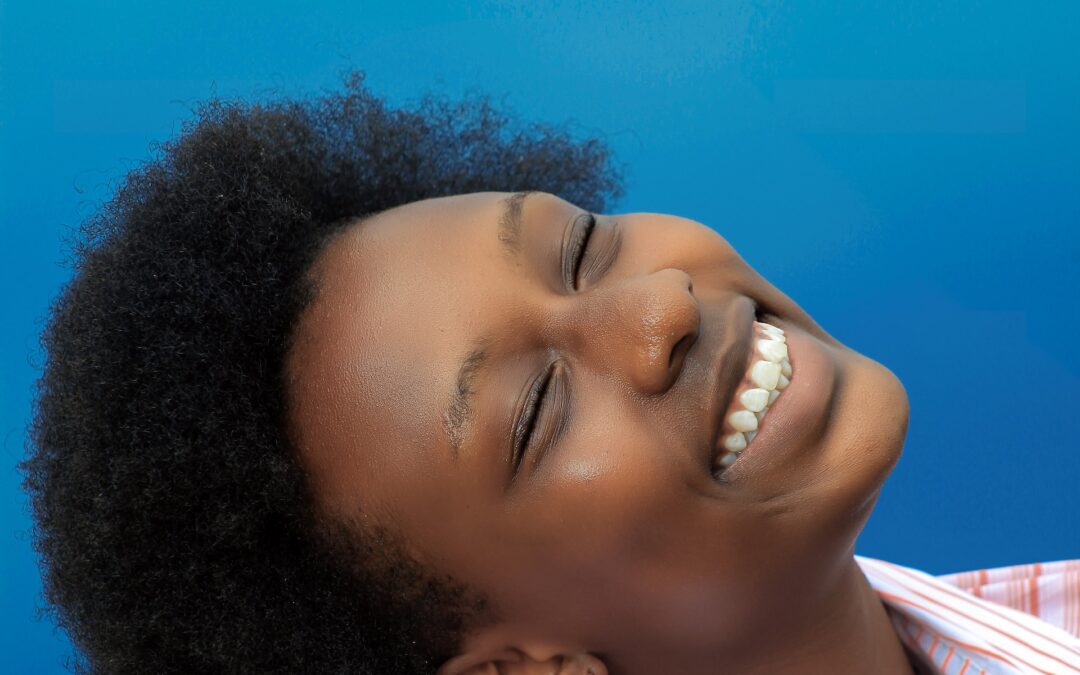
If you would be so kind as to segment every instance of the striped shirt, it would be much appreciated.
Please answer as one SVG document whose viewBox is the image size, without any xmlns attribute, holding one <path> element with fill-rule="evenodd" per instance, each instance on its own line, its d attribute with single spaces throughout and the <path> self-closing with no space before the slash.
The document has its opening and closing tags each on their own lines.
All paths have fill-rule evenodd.
<svg viewBox="0 0 1080 675">
<path fill-rule="evenodd" d="M 1080 560 L 1016 566 L 937 576 L 872 558 L 854 556 L 866 577 L 881 598 L 900 638 L 920 671 L 934 675 L 1012 675 L 1020 673 L 1080 674 Z"/>
</svg>

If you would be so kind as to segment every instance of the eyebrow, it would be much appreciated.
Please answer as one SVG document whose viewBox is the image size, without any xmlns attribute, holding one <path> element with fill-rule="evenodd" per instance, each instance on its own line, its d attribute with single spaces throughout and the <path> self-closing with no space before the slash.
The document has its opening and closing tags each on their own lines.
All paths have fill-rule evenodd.
<svg viewBox="0 0 1080 675">
<path fill-rule="evenodd" d="M 449 397 L 449 404 L 442 417 L 445 433 L 449 439 L 452 458 L 456 461 L 459 457 L 464 428 L 470 424 L 474 394 L 473 383 L 484 365 L 488 363 L 492 340 L 490 336 L 481 336 L 471 343 L 460 363 Z M 531 191 L 520 191 L 501 200 L 502 209 L 498 219 L 498 238 L 505 255 L 512 259 L 520 255 L 521 248 L 520 244 L 522 228 L 522 206 Z"/>
<path fill-rule="evenodd" d="M 503 208 L 499 218 L 498 237 L 507 255 L 512 258 L 520 254 L 520 240 L 522 228 L 522 208 L 524 200 L 530 195 L 531 191 L 522 191 L 514 193 L 502 200 Z"/>
</svg>

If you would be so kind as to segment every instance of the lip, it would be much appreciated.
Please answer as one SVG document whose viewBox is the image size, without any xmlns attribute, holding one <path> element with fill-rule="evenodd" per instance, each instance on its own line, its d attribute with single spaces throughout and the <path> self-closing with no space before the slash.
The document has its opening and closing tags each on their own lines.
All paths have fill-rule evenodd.
<svg viewBox="0 0 1080 675">
<path fill-rule="evenodd" d="M 715 464 L 719 437 L 723 429 L 723 415 L 732 402 L 746 369 L 752 351 L 753 323 L 756 319 L 757 308 L 753 301 L 746 297 L 746 302 L 737 305 L 727 323 L 729 327 L 724 336 L 724 343 L 717 351 L 717 364 L 711 369 L 716 374 L 713 379 L 714 385 L 711 390 L 717 394 L 712 401 L 712 407 L 706 413 L 713 423 L 707 447 L 710 464 Z"/>
<path fill-rule="evenodd" d="M 789 385 L 769 408 L 755 437 L 739 455 L 737 459 L 720 474 L 722 482 L 731 483 L 757 472 L 780 460 L 783 454 L 798 448 L 801 433 L 820 433 L 822 417 L 827 415 L 832 402 L 837 375 L 836 365 L 828 348 L 817 338 L 797 325 L 787 322 L 771 314 L 762 314 L 760 320 L 784 329 L 794 372 Z M 715 470 L 720 453 L 719 433 L 723 427 L 723 419 L 715 419 L 719 427 L 714 438 L 711 470 Z M 725 406 L 716 412 L 720 416 L 729 408 Z"/>
</svg>

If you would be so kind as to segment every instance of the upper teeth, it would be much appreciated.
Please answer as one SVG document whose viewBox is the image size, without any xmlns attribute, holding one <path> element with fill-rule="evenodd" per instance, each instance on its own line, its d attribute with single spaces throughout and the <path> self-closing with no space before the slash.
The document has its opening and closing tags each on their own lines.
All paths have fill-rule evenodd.
<svg viewBox="0 0 1080 675">
<path fill-rule="evenodd" d="M 780 340 L 786 340 L 782 335 L 779 339 L 773 338 L 762 339 L 757 341 L 757 351 L 770 362 L 778 364 L 788 357 L 788 353 L 786 343 Z"/>
<path fill-rule="evenodd" d="M 774 363 L 770 361 L 758 360 L 752 366 L 750 372 L 750 378 L 753 383 L 759 387 L 768 390 L 776 389 L 779 378 L 781 374 L 781 367 L 778 363 Z"/>
<path fill-rule="evenodd" d="M 762 388 L 753 388 L 745 390 L 739 397 L 739 400 L 746 409 L 752 412 L 758 412 L 764 409 L 769 403 L 769 390 Z"/>
<path fill-rule="evenodd" d="M 725 421 L 725 431 L 731 431 L 722 437 L 722 445 L 726 451 L 718 460 L 721 467 L 726 467 L 735 461 L 738 455 L 755 436 L 768 407 L 774 403 L 781 391 L 789 385 L 792 372 L 784 330 L 765 322 L 755 322 L 755 350 L 760 357 L 752 363 L 744 379 L 750 382 L 735 398 L 740 407 L 728 415 Z"/>
</svg>

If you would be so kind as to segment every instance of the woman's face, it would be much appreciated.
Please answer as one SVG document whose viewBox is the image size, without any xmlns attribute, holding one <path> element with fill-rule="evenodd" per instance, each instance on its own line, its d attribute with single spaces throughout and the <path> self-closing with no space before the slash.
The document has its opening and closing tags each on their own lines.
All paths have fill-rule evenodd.
<svg viewBox="0 0 1080 675">
<path fill-rule="evenodd" d="M 580 267 L 572 260 L 589 218 L 580 208 L 549 194 L 478 193 L 416 202 L 379 214 L 347 230 L 326 248 L 312 270 L 322 289 L 299 326 L 297 343 L 290 357 L 292 416 L 301 454 L 322 507 L 343 518 L 364 518 L 400 529 L 421 560 L 490 596 L 504 621 L 472 642 L 486 648 L 516 641 L 586 650 L 629 662 L 659 651 L 723 646 L 733 660 L 761 645 L 763 630 L 774 634 L 818 609 L 851 557 L 854 541 L 902 447 L 909 412 L 905 391 L 891 371 L 836 342 L 790 299 L 752 270 L 717 232 L 686 218 L 648 213 L 597 215 Z M 724 416 L 741 407 L 737 394 L 755 385 L 743 375 L 758 360 L 756 316 L 785 330 L 793 376 L 760 421 L 758 436 L 718 478 L 716 441 L 732 431 Z M 524 437 L 536 388 L 549 374 L 524 451 L 515 454 L 516 428 Z"/>
</svg>

